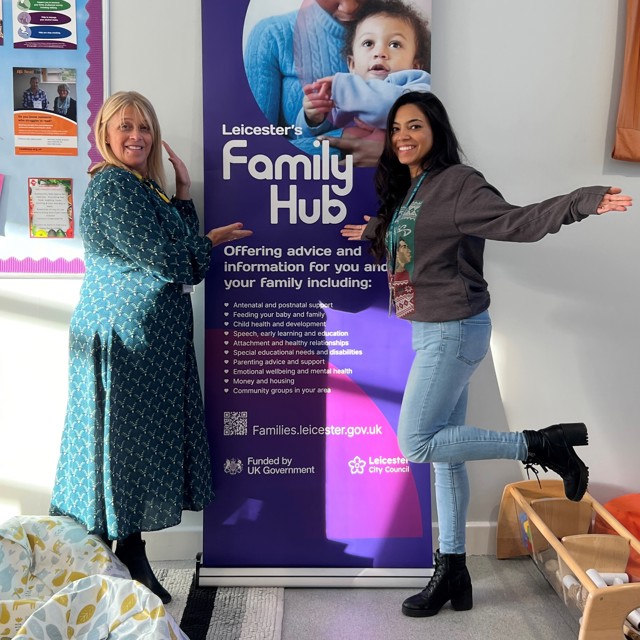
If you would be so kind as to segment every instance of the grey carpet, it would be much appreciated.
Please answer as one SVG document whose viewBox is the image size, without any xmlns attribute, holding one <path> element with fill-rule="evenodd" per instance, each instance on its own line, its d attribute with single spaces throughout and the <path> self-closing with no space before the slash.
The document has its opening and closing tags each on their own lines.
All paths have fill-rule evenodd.
<svg viewBox="0 0 640 640">
<path fill-rule="evenodd" d="M 172 595 L 172 601 L 165 607 L 191 640 L 280 640 L 283 609 L 283 588 L 244 588 L 238 587 L 198 588 L 194 581 L 194 568 L 184 568 L 184 563 L 154 563 L 153 567 L 157 577 Z"/>
<path fill-rule="evenodd" d="M 403 598 L 413 594 L 416 590 L 396 589 L 285 589 L 285 604 L 282 640 L 390 640 L 396 638 L 404 640 L 514 640 L 576 640 L 579 633 L 579 624 L 530 559 L 497 560 L 494 556 L 472 556 L 467 559 L 474 587 L 474 609 L 464 612 L 455 612 L 447 604 L 436 617 L 417 619 L 403 616 L 400 609 Z"/>
<path fill-rule="evenodd" d="M 575 640 L 580 632 L 578 622 L 529 558 L 498 560 L 493 556 L 470 556 L 468 562 L 474 588 L 474 609 L 466 612 L 455 612 L 447 606 L 435 617 L 421 619 L 404 617 L 399 610 L 402 600 L 416 591 L 405 589 L 367 589 L 231 588 L 205 589 L 216 593 L 208 638 L 227 640 L 389 640 L 396 638 L 407 640 Z M 186 607 L 186 584 L 194 574 L 189 562 L 176 563 L 153 563 L 158 576 L 173 595 L 173 601 L 167 607 L 179 623 Z M 181 582 L 174 587 L 171 580 Z"/>
</svg>

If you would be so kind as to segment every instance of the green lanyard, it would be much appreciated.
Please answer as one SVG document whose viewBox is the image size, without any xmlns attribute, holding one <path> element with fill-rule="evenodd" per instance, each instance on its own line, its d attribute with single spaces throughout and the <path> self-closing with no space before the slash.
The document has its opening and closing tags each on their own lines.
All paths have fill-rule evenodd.
<svg viewBox="0 0 640 640">
<path fill-rule="evenodd" d="M 393 274 L 395 272 L 397 245 L 398 247 L 398 228 L 400 220 L 400 212 L 407 209 L 411 204 L 429 171 L 424 171 L 420 176 L 409 197 L 406 201 L 396 208 L 386 235 L 385 242 L 389 258 L 389 262 L 387 266 L 389 273 Z"/>
</svg>

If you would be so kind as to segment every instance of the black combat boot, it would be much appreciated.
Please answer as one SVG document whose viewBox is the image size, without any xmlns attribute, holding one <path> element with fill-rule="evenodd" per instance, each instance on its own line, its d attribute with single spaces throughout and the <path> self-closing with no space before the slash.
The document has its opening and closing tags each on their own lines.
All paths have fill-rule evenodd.
<svg viewBox="0 0 640 640">
<path fill-rule="evenodd" d="M 141 538 L 140 534 L 134 534 L 117 543 L 115 554 L 128 568 L 132 578 L 145 586 L 149 589 L 162 600 L 163 604 L 168 604 L 171 600 L 171 596 L 167 590 L 162 586 L 155 576 L 146 556 L 145 543 Z"/>
<path fill-rule="evenodd" d="M 562 477 L 566 496 L 569 500 L 580 501 L 586 491 L 588 483 L 588 468 L 574 451 L 573 446 L 583 446 L 588 444 L 588 435 L 586 426 L 582 423 L 567 423 L 555 425 L 536 431 L 523 431 L 528 449 L 528 456 L 524 463 L 527 470 L 531 469 L 537 473 L 532 465 L 538 465 L 546 471 L 550 469 Z"/>
<path fill-rule="evenodd" d="M 412 617 L 426 617 L 436 615 L 445 604 L 450 600 L 452 608 L 458 611 L 468 610 L 472 608 L 472 586 L 470 576 L 466 566 L 466 554 L 441 554 L 437 549 L 434 554 L 435 565 L 433 574 L 429 582 L 423 591 L 406 599 L 403 603 L 402 610 L 404 615 Z"/>
</svg>

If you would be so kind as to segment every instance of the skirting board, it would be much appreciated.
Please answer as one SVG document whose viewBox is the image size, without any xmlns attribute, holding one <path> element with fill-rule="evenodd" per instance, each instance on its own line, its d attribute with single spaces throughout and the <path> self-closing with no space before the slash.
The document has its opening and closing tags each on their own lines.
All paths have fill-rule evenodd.
<svg viewBox="0 0 640 640">
<path fill-rule="evenodd" d="M 180 525 L 159 532 L 145 533 L 144 537 L 147 542 L 147 550 L 149 558 L 154 561 L 181 560 L 192 560 L 203 550 L 203 534 L 202 527 Z M 475 521 L 467 523 L 467 555 L 496 555 L 496 522 Z M 434 545 L 437 546 L 438 532 L 437 524 L 433 525 L 433 535 Z"/>
</svg>

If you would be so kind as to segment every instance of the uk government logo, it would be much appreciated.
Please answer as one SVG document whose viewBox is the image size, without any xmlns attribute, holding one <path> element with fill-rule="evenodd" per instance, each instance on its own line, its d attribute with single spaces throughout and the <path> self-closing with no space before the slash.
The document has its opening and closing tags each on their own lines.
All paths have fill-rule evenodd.
<svg viewBox="0 0 640 640">
<path fill-rule="evenodd" d="M 243 470 L 243 464 L 241 460 L 234 458 L 230 458 L 225 461 L 224 466 L 224 472 L 230 475 L 235 475 L 240 474 Z"/>
<path fill-rule="evenodd" d="M 299 466 L 294 464 L 294 458 L 290 458 L 282 456 L 260 458 L 248 456 L 245 462 L 238 458 L 228 458 L 224 463 L 224 472 L 229 475 L 237 475 L 241 473 L 245 473 L 250 476 L 297 475 L 312 475 L 316 473 L 315 469 L 315 465 L 307 466 Z"/>
<path fill-rule="evenodd" d="M 409 460 L 401 456 L 392 457 L 380 456 L 368 456 L 367 461 L 360 456 L 356 456 L 348 462 L 351 475 L 378 474 L 410 473 Z"/>
</svg>

